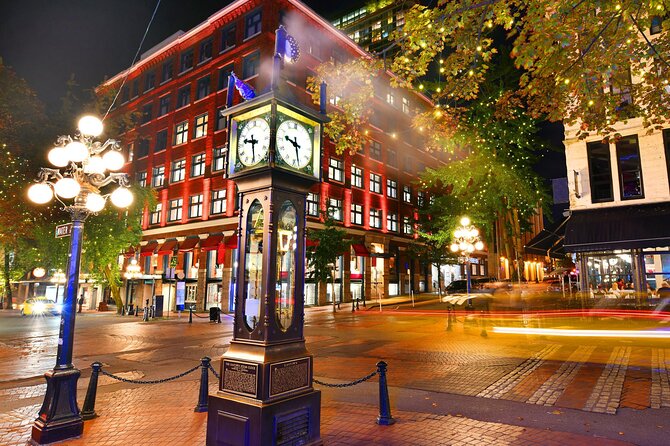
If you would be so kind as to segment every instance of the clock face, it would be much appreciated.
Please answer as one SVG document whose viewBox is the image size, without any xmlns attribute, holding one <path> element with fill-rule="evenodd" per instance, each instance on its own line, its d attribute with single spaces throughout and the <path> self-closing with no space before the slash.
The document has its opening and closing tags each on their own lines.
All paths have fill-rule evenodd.
<svg viewBox="0 0 670 446">
<path fill-rule="evenodd" d="M 277 150 L 283 161 L 293 168 L 301 169 L 307 166 L 310 162 L 312 158 L 312 148 L 313 140 L 305 125 L 295 120 L 289 119 L 281 123 L 277 129 L 276 136 L 276 144 Z"/>
<path fill-rule="evenodd" d="M 265 158 L 268 152 L 270 143 L 270 128 L 268 124 L 263 118 L 257 117 L 246 122 L 238 137 L 238 157 L 241 163 L 247 166 L 252 166 L 257 164 Z"/>
</svg>

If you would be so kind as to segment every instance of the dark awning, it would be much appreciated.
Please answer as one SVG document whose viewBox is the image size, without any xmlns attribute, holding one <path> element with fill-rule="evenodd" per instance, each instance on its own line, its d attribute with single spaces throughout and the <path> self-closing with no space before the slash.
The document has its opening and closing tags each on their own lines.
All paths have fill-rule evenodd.
<svg viewBox="0 0 670 446">
<path fill-rule="evenodd" d="M 167 239 L 163 244 L 158 250 L 157 253 L 159 255 L 166 255 L 173 254 L 174 251 L 177 244 L 177 240 L 175 239 Z"/>
<path fill-rule="evenodd" d="M 319 241 L 318 240 L 314 240 L 307 238 L 306 241 L 306 247 L 315 247 L 319 245 Z"/>
<path fill-rule="evenodd" d="M 210 234 L 207 239 L 201 241 L 200 246 L 203 251 L 208 251 L 217 249 L 219 245 L 223 240 L 224 237 L 222 233 L 216 234 Z"/>
<path fill-rule="evenodd" d="M 197 246 L 200 241 L 200 238 L 196 236 L 190 236 L 192 237 L 187 237 L 184 241 L 179 244 L 179 252 L 184 252 L 191 251 Z"/>
<path fill-rule="evenodd" d="M 130 258 L 134 257 L 135 253 L 136 252 L 135 247 L 129 246 L 123 254 L 124 257 L 126 258 Z"/>
<path fill-rule="evenodd" d="M 158 245 L 158 241 L 153 240 L 149 242 L 145 245 L 140 247 L 140 255 L 141 257 L 145 257 L 153 255 L 155 250 Z"/>
<path fill-rule="evenodd" d="M 370 257 L 370 253 L 364 244 L 352 244 L 351 246 L 357 256 L 368 257 Z"/>
<path fill-rule="evenodd" d="M 542 230 L 524 246 L 525 253 L 552 257 L 555 258 L 561 258 L 565 257 L 565 251 L 563 246 L 565 235 L 565 230 L 567 219 L 565 219 L 557 225 L 552 225 L 548 226 Z"/>
<path fill-rule="evenodd" d="M 238 236 L 236 235 L 232 235 L 228 237 L 227 236 L 225 243 L 225 248 L 228 249 L 234 249 L 238 248 Z"/>
<path fill-rule="evenodd" d="M 670 203 L 653 204 L 624 206 L 578 211 L 573 211 L 567 224 L 564 247 L 567 252 L 584 252 L 603 251 L 621 249 L 648 248 L 670 246 Z"/>
</svg>

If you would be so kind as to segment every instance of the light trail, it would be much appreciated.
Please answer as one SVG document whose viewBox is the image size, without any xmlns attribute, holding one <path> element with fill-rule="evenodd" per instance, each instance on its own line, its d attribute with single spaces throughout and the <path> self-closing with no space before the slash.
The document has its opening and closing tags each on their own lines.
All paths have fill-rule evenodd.
<svg viewBox="0 0 670 446">
<path fill-rule="evenodd" d="M 635 338 L 658 339 L 666 339 L 670 338 L 670 330 L 660 331 L 630 330 L 593 330 L 571 329 L 532 328 L 512 327 L 492 327 L 493 333 L 508 334 L 539 335 L 550 336 L 575 337 L 588 337 L 593 338 L 597 337 L 612 338 Z"/>
</svg>

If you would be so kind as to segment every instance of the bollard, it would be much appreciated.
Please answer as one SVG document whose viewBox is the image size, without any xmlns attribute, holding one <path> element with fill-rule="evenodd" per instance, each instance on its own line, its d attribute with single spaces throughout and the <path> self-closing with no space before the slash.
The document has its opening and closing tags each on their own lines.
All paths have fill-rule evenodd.
<svg viewBox="0 0 670 446">
<path fill-rule="evenodd" d="M 193 318 L 193 311 L 192 307 L 189 307 L 189 319 L 188 323 L 191 324 L 192 324 Z"/>
<path fill-rule="evenodd" d="M 359 310 L 359 300 L 361 299 L 356 299 L 356 310 Z"/>
<path fill-rule="evenodd" d="M 149 319 L 149 311 L 148 307 L 145 306 L 144 309 L 143 317 L 143 321 L 147 322 Z"/>
<path fill-rule="evenodd" d="M 390 403 L 386 375 L 387 364 L 383 361 L 379 361 L 377 364 L 377 371 L 379 375 L 379 415 L 377 419 L 377 424 L 382 425 L 390 425 L 395 423 L 390 410 Z"/>
<path fill-rule="evenodd" d="M 485 312 L 483 311 L 482 310 L 480 319 L 481 323 L 481 329 L 480 336 L 483 337 L 487 337 L 488 335 L 486 329 Z"/>
<path fill-rule="evenodd" d="M 356 299 L 352 299 L 352 307 L 351 311 L 354 312 L 355 312 L 355 303 Z"/>
<path fill-rule="evenodd" d="M 83 420 L 89 420 L 97 417 L 95 410 L 95 404 L 97 389 L 98 379 L 99 373 L 102 367 L 101 363 L 97 361 L 91 364 L 92 370 L 91 378 L 89 382 L 85 399 L 81 414 Z"/>
<path fill-rule="evenodd" d="M 136 318 L 139 314 L 139 308 L 138 304 L 135 308 L 135 316 Z"/>
<path fill-rule="evenodd" d="M 211 359 L 208 357 L 202 357 L 201 360 L 201 375 L 199 396 L 199 400 L 193 412 L 208 412 L 208 379 L 209 367 Z"/>
<path fill-rule="evenodd" d="M 448 318 L 446 330 L 448 331 L 452 331 L 453 330 L 452 325 L 452 314 L 453 308 L 452 310 L 452 305 L 449 305 L 447 309 L 448 313 Z"/>
<path fill-rule="evenodd" d="M 122 306 L 122 311 L 121 315 L 124 316 L 126 315 L 126 307 L 124 306 Z"/>
</svg>

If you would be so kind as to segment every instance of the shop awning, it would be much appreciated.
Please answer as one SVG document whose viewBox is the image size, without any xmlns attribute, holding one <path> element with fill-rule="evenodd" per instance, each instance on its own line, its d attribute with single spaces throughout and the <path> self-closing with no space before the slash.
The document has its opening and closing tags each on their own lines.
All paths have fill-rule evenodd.
<svg viewBox="0 0 670 446">
<path fill-rule="evenodd" d="M 136 250 L 134 249 L 136 248 L 131 246 L 127 248 L 123 255 L 126 258 L 130 258 L 134 257 Z"/>
<path fill-rule="evenodd" d="M 200 241 L 200 238 L 196 236 L 191 236 L 193 237 L 187 237 L 184 241 L 179 244 L 179 252 L 186 252 L 191 251 L 197 246 Z"/>
<path fill-rule="evenodd" d="M 227 236 L 225 243 L 225 248 L 228 249 L 234 249 L 238 248 L 238 236 L 236 235 L 232 235 L 228 237 Z"/>
<path fill-rule="evenodd" d="M 153 240 L 149 242 L 145 245 L 141 246 L 140 251 L 140 255 L 141 257 L 145 257 L 153 255 L 158 245 L 158 241 Z"/>
<path fill-rule="evenodd" d="M 312 240 L 308 238 L 307 237 L 306 243 L 306 247 L 315 247 L 319 245 L 319 244 L 318 240 Z"/>
<path fill-rule="evenodd" d="M 351 246 L 357 256 L 368 257 L 370 257 L 370 253 L 369 251 L 364 244 L 352 244 Z"/>
<path fill-rule="evenodd" d="M 218 248 L 219 244 L 223 241 L 224 236 L 221 232 L 217 234 L 210 234 L 208 238 L 201 241 L 200 246 L 201 250 L 206 251 L 214 250 Z"/>
<path fill-rule="evenodd" d="M 175 239 L 167 239 L 163 244 L 158 250 L 157 253 L 159 255 L 166 255 L 173 254 L 174 250 L 177 245 L 177 240 Z"/>
<path fill-rule="evenodd" d="M 565 257 L 565 251 L 563 246 L 565 235 L 565 230 L 567 219 L 565 219 L 557 225 L 548 226 L 542 230 L 524 246 L 525 253 L 552 257 L 555 258 L 561 258 Z"/>
<path fill-rule="evenodd" d="M 652 248 L 657 247 L 670 246 L 670 203 L 623 206 L 587 210 L 573 211 L 566 228 L 564 247 L 567 252 L 583 252 L 606 251 L 620 249 Z"/>
</svg>

